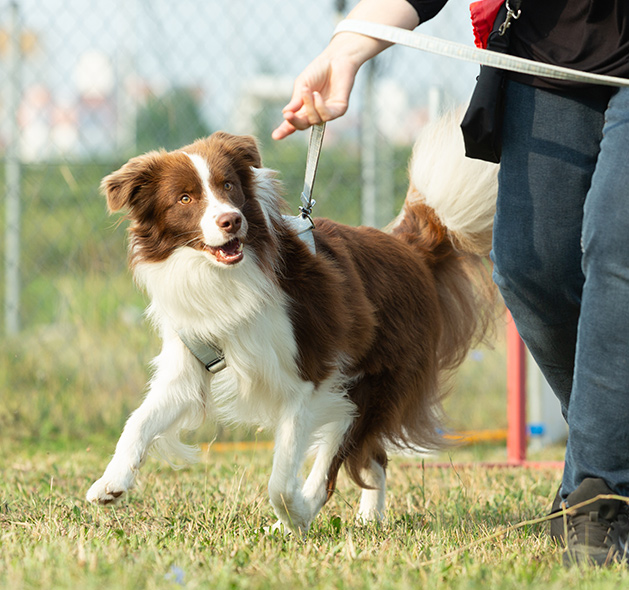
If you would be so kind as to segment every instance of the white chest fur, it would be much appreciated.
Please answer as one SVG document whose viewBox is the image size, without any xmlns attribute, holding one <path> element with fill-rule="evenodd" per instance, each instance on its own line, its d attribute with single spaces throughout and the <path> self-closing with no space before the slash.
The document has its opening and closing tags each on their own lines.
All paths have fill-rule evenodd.
<svg viewBox="0 0 629 590">
<path fill-rule="evenodd" d="M 303 382 L 299 377 L 296 360 L 297 348 L 284 294 L 270 277 L 258 267 L 252 253 L 234 268 L 218 268 L 207 262 L 205 254 L 184 247 L 163 262 L 137 265 L 136 278 L 146 289 L 151 299 L 149 315 L 159 328 L 164 339 L 172 337 L 173 331 L 183 331 L 187 337 L 211 341 L 224 352 L 228 368 L 214 375 L 204 373 L 204 387 L 213 412 L 221 421 L 267 425 L 272 425 L 283 408 L 302 397 L 305 389 L 311 389 L 311 385 Z"/>
</svg>

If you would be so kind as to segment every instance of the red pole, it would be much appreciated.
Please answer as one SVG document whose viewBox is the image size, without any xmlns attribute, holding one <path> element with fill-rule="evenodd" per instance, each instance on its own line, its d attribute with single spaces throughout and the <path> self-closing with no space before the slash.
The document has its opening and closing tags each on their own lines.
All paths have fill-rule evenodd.
<svg viewBox="0 0 629 590">
<path fill-rule="evenodd" d="M 514 321 L 508 313 L 507 338 L 507 406 L 508 429 L 507 440 L 507 453 L 508 463 L 524 464 L 526 458 L 526 355 L 525 346 L 519 335 Z"/>
</svg>

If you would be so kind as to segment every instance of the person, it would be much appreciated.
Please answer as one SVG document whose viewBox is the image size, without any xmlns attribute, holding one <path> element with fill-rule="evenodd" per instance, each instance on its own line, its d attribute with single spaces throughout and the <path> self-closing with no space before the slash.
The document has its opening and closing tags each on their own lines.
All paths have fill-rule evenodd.
<svg viewBox="0 0 629 590">
<path fill-rule="evenodd" d="M 498 196 L 492 252 L 494 278 L 524 340 L 561 403 L 569 428 L 562 482 L 552 509 L 576 507 L 551 521 L 550 535 L 565 544 L 564 563 L 628 563 L 629 510 L 623 499 L 600 497 L 608 495 L 629 496 L 629 161 L 629 88 L 600 87 L 508 73 Z M 510 53 L 529 59 L 617 77 L 629 78 L 629 4 L 624 0 L 523 0 L 521 17 L 512 24 Z M 280 139 L 319 122 L 333 120 L 346 112 L 355 78 L 360 66 L 386 48 L 388 43 L 346 31 L 333 37 L 328 46 L 295 80 L 293 95 L 272 138 Z M 448 0 L 361 0 L 347 17 L 412 29 L 434 16 Z"/>
</svg>

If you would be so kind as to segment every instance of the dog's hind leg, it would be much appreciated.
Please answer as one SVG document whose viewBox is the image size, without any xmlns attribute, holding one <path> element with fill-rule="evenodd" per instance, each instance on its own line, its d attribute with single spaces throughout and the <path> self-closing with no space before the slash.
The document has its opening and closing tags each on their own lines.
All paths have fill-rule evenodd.
<svg viewBox="0 0 629 590">
<path fill-rule="evenodd" d="M 351 418 L 342 421 L 326 424 L 318 433 L 321 439 L 318 445 L 314 463 L 303 488 L 303 494 L 310 507 L 313 519 L 333 494 L 339 469 L 342 465 L 343 461 L 339 452 L 347 431 L 351 424 Z"/>
<path fill-rule="evenodd" d="M 201 386 L 204 369 L 183 346 L 179 339 L 172 339 L 164 345 L 156 364 L 159 368 L 154 377 L 145 400 L 129 418 L 118 441 L 114 455 L 101 478 L 92 485 L 86 495 L 88 501 L 101 504 L 113 504 L 134 485 L 136 476 L 146 457 L 147 451 L 156 438 L 166 433 L 184 420 L 192 424 L 195 415 L 202 413 Z M 197 393 L 196 399 L 193 392 Z"/>
</svg>

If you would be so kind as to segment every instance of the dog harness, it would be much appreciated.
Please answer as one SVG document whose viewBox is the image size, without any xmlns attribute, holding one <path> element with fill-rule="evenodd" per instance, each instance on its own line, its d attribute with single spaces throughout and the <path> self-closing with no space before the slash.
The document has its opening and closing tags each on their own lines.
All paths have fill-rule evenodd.
<svg viewBox="0 0 629 590">
<path fill-rule="evenodd" d="M 188 339 L 181 331 L 178 331 L 179 338 L 189 350 L 205 368 L 209 372 L 215 374 L 226 367 L 225 357 L 222 351 L 217 347 L 206 341 Z"/>
</svg>

